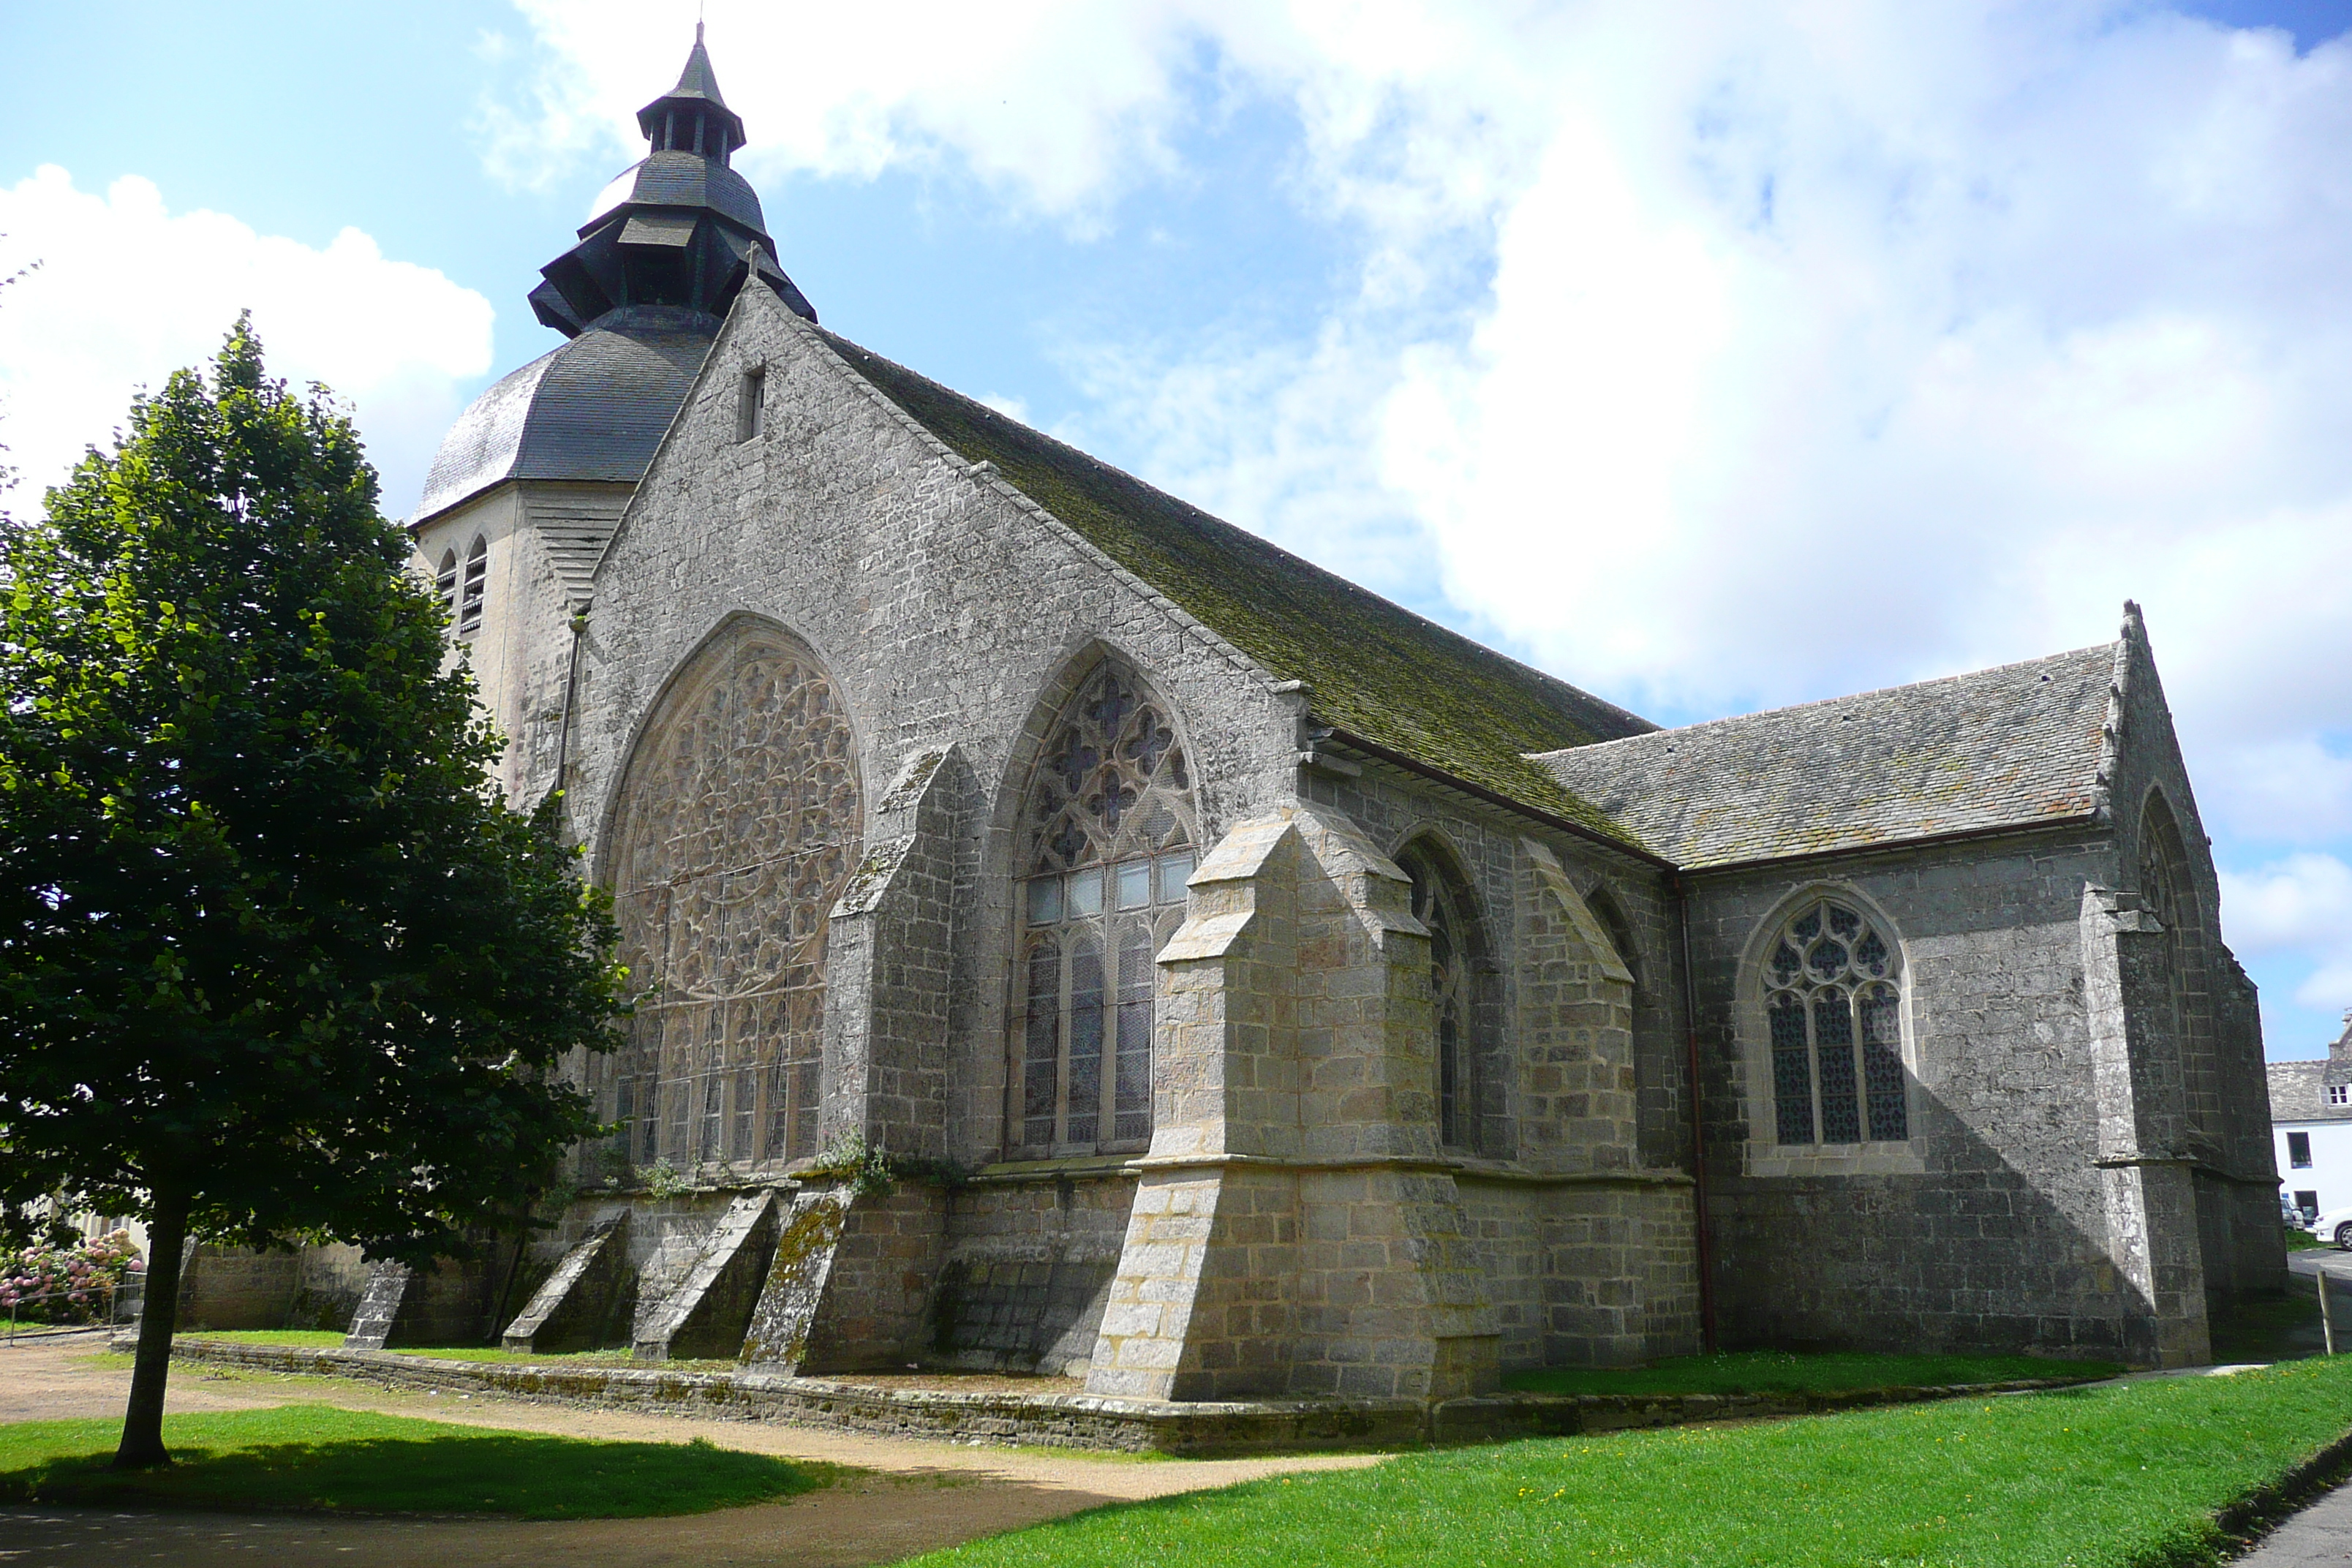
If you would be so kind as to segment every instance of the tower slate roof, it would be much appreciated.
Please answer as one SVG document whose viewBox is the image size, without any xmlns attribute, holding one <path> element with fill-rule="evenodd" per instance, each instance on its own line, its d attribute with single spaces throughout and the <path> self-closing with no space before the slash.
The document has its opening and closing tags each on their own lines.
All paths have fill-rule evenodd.
<svg viewBox="0 0 2352 1568">
<path fill-rule="evenodd" d="M 833 333 L 824 339 L 854 370 L 968 462 L 990 461 L 1010 483 L 1277 678 L 1305 682 L 1312 713 L 1345 740 L 1359 740 L 1638 848 L 1624 828 L 1528 759 L 1527 753 L 1637 734 L 1654 727 L 1635 714 L 1460 636 L 1248 532 Z"/>
<path fill-rule="evenodd" d="M 742 121 L 723 103 L 698 24 L 696 40 L 677 86 L 640 111 L 638 122 L 653 145 L 649 154 L 609 184 L 571 247 L 542 268 L 544 279 L 528 297 L 537 319 L 572 341 L 494 384 L 459 416 L 437 453 L 413 522 L 421 522 L 510 479 L 635 482 L 686 395 L 729 307 L 747 279 L 757 277 L 797 313 L 814 322 L 815 311 L 774 259 L 757 194 L 728 161 L 743 142 Z"/>
<path fill-rule="evenodd" d="M 2096 808 L 2108 699 L 2123 645 L 2118 642 L 1941 679 L 1547 752 L 1533 760 L 1654 851 L 1685 868 L 1699 868 L 1958 834 L 2090 818 Z"/>
</svg>

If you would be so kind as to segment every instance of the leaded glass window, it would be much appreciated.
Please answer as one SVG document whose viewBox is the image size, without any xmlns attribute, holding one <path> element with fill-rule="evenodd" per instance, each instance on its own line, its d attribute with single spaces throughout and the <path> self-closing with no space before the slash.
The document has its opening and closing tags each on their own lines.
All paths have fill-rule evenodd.
<svg viewBox="0 0 2352 1568">
<path fill-rule="evenodd" d="M 633 983 L 656 987 L 635 1011 L 629 1045 L 613 1060 L 607 1110 L 621 1128 L 620 1149 L 631 1162 L 767 1167 L 816 1153 L 827 917 L 858 857 L 862 810 L 852 731 L 834 685 L 803 647 L 772 629 L 743 622 L 712 644 L 680 679 L 634 752 L 624 783 L 614 843 L 615 912 Z"/>
<path fill-rule="evenodd" d="M 1784 1145 L 1843 1145 L 1907 1139 L 1907 1102 L 1901 1044 L 1901 981 L 1896 950 L 1866 918 L 1843 904 L 1823 901 L 1806 905 L 1783 926 L 1765 963 L 1764 994 L 1776 1141 Z"/>
<path fill-rule="evenodd" d="M 1469 945 L 1472 929 L 1458 891 L 1419 844 L 1402 852 L 1399 860 L 1411 880 L 1412 913 L 1429 931 L 1431 947 L 1431 987 L 1439 1131 L 1443 1145 L 1467 1150 L 1475 1144 L 1471 1026 L 1473 988 Z"/>
<path fill-rule="evenodd" d="M 1163 707 L 1120 662 L 1107 659 L 1089 675 L 1049 734 L 1025 806 L 1011 1141 L 1034 1155 L 1140 1148 L 1151 1136 L 1154 956 L 1181 922 L 1199 839 L 1189 764 Z"/>
</svg>

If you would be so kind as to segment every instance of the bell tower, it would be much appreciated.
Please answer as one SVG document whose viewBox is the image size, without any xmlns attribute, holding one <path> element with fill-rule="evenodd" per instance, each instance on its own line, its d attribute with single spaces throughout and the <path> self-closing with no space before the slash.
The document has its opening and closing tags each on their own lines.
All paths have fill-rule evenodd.
<svg viewBox="0 0 2352 1568">
<path fill-rule="evenodd" d="M 649 152 L 604 188 L 570 247 L 548 264 L 529 300 L 537 320 L 569 341 L 494 384 L 467 408 L 443 440 L 411 524 L 419 572 L 436 584 L 450 616 L 452 638 L 476 675 L 484 702 L 509 744 L 499 768 L 499 782 L 519 802 L 541 796 L 562 777 L 576 641 L 585 632 L 596 562 L 660 441 L 682 404 L 737 293 L 753 279 L 812 322 L 816 312 L 775 260 L 758 195 L 730 162 L 745 142 L 744 122 L 724 101 L 699 26 L 677 83 L 638 112 Z"/>
</svg>

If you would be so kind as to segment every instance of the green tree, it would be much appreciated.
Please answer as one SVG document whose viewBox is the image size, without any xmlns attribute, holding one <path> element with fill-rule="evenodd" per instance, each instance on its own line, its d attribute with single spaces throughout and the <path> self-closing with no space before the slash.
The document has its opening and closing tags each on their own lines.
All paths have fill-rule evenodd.
<svg viewBox="0 0 2352 1568">
<path fill-rule="evenodd" d="M 190 1233 L 262 1247 L 332 1236 L 407 1262 L 466 1253 L 468 1226 L 524 1205 L 593 1123 L 588 1103 L 554 1071 L 571 1051 L 608 1049 L 624 1005 L 607 902 L 578 879 L 551 799 L 531 814 L 509 809 L 485 782 L 499 748 L 462 669 L 445 669 L 444 616 L 429 591 L 404 573 L 405 538 L 377 512 L 377 485 L 350 420 L 319 387 L 301 397 L 268 377 L 249 321 L 241 319 L 205 376 L 185 370 L 131 407 L 130 433 L 47 494 L 47 518 L 0 529 L 0 1197 L 15 1203 L 63 1185 L 106 1209 L 148 1217 L 152 1268 L 118 1468 L 167 1463 L 161 1422 L 181 1247 Z"/>
</svg>

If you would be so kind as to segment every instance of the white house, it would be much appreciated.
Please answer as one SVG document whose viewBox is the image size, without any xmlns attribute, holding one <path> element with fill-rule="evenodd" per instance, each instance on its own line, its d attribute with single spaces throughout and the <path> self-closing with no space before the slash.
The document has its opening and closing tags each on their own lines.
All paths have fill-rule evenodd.
<svg viewBox="0 0 2352 1568">
<path fill-rule="evenodd" d="M 2268 1062 L 2268 1080 L 2278 1167 L 2283 1175 L 2283 1190 L 2305 1216 L 2352 1204 L 2352 1012 L 2347 1012 L 2346 1032 L 2333 1044 L 2326 1059 Z"/>
</svg>

